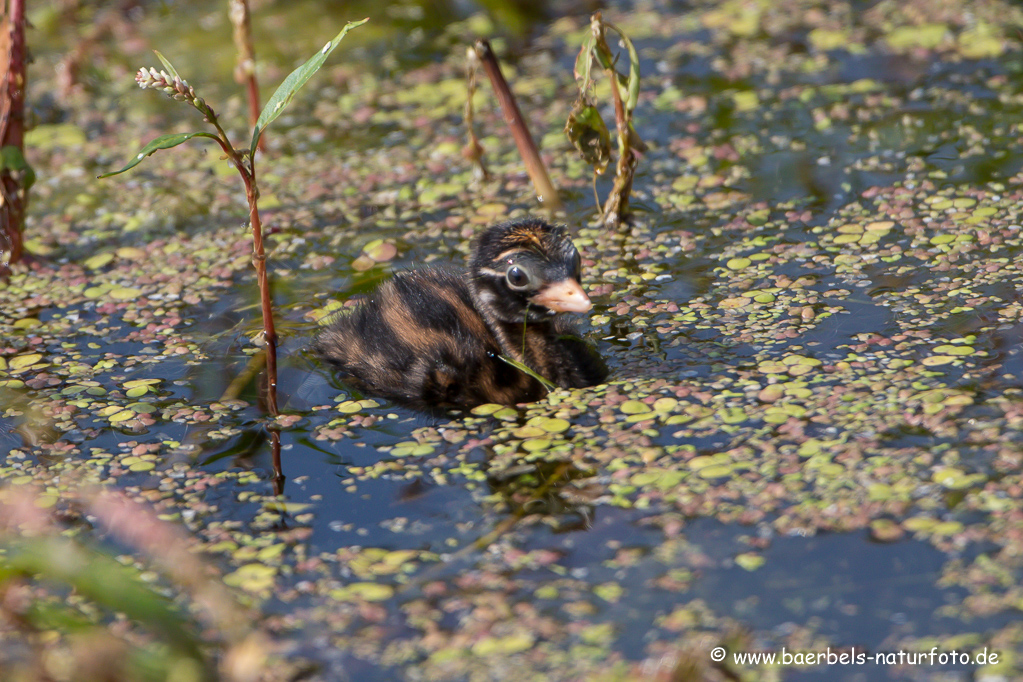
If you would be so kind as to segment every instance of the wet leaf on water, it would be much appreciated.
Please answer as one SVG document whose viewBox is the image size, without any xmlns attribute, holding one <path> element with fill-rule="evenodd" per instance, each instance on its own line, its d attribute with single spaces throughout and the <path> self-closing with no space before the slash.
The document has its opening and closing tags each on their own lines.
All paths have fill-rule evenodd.
<svg viewBox="0 0 1023 682">
<path fill-rule="evenodd" d="M 905 532 L 900 525 L 889 519 L 876 519 L 870 522 L 870 535 L 872 539 L 878 542 L 895 542 L 900 540 L 905 536 Z"/>
<path fill-rule="evenodd" d="M 43 359 L 43 355 L 36 353 L 29 354 L 17 355 L 10 359 L 9 366 L 12 371 L 22 370 L 38 363 Z"/>
<path fill-rule="evenodd" d="M 735 563 L 745 570 L 751 572 L 761 567 L 766 561 L 762 555 L 751 552 L 746 552 L 735 557 Z"/>
<path fill-rule="evenodd" d="M 377 263 L 387 262 L 393 259 L 397 254 L 397 249 L 394 244 L 383 240 L 375 240 L 364 246 L 363 251 L 367 257 Z"/>
<path fill-rule="evenodd" d="M 260 563 L 253 563 L 240 566 L 237 570 L 224 576 L 223 580 L 225 584 L 253 593 L 263 593 L 271 589 L 274 585 L 277 573 L 277 568 Z"/>
<path fill-rule="evenodd" d="M 83 267 L 90 270 L 97 270 L 111 263 L 114 259 L 114 253 L 106 252 L 92 256 L 84 261 Z"/>
<path fill-rule="evenodd" d="M 635 400 L 627 400 L 620 405 L 619 408 L 622 413 L 631 415 L 644 413 L 652 411 L 651 410 L 650 406 L 641 401 Z"/>
<path fill-rule="evenodd" d="M 500 654 L 511 654 L 529 650 L 534 645 L 535 637 L 529 632 L 517 632 L 503 637 L 485 637 L 474 643 L 472 647 L 472 653 L 479 656 L 488 656 Z"/>
<path fill-rule="evenodd" d="M 344 587 L 331 591 L 330 596 L 336 600 L 341 601 L 360 601 L 375 602 L 386 601 L 394 596 L 394 588 L 389 585 L 370 582 L 359 582 L 350 584 Z"/>
<path fill-rule="evenodd" d="M 568 430 L 571 424 L 567 420 L 555 417 L 533 417 L 526 424 L 536 427 L 547 433 L 553 434 L 562 433 Z"/>
</svg>

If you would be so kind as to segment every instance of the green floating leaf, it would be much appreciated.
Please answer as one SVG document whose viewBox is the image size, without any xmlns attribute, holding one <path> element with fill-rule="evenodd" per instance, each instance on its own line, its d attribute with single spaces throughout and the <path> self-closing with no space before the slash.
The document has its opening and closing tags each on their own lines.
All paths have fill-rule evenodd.
<svg viewBox="0 0 1023 682">
<path fill-rule="evenodd" d="M 262 111 L 253 130 L 253 135 L 250 147 L 250 154 L 254 155 L 261 135 L 268 125 L 280 115 L 285 107 L 290 103 L 299 89 L 319 70 L 336 47 L 349 31 L 367 22 L 367 18 L 356 22 L 350 22 L 340 31 L 336 37 L 325 45 L 321 50 L 302 65 L 289 74 L 271 97 Z"/>
<path fill-rule="evenodd" d="M 153 51 L 160 61 L 166 70 L 172 77 L 182 80 L 179 75 L 177 71 L 167 59 L 157 50 L 153 50 Z"/>
<path fill-rule="evenodd" d="M 168 149 L 181 144 L 195 137 L 204 137 L 219 141 L 219 138 L 210 133 L 202 132 L 175 134 L 161 136 L 151 141 L 124 167 L 120 170 L 103 174 L 97 177 L 101 179 L 122 173 L 134 167 L 143 161 L 147 157 L 159 150 Z"/>
<path fill-rule="evenodd" d="M 554 384 L 537 373 L 526 365 L 513 359 L 503 355 L 496 356 L 506 363 L 518 369 L 529 376 L 537 380 L 548 392 L 557 390 L 558 386 Z"/>
</svg>

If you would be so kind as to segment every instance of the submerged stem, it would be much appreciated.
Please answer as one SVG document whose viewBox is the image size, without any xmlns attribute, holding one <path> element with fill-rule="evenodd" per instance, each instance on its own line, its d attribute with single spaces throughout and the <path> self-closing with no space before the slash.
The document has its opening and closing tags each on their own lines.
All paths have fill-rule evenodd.
<svg viewBox="0 0 1023 682">
<path fill-rule="evenodd" d="M 467 100 L 465 110 L 465 118 L 468 141 L 462 152 L 463 156 L 473 164 L 475 173 L 481 180 L 487 181 L 491 178 L 483 159 L 484 150 L 477 137 L 474 126 L 474 110 L 473 101 L 477 88 L 477 71 L 480 64 L 480 60 L 475 48 L 471 47 L 467 50 L 466 76 L 467 80 Z"/>
<path fill-rule="evenodd" d="M 273 316 L 272 300 L 266 266 L 266 256 L 264 248 L 261 222 L 258 210 L 258 191 L 256 186 L 254 159 L 250 159 L 249 168 L 242 165 L 240 156 L 235 152 L 236 161 L 246 187 L 246 194 L 250 209 L 250 223 L 253 239 L 253 264 L 256 270 L 264 329 L 264 338 L 266 353 L 267 385 L 267 405 L 271 416 L 276 417 L 279 413 L 277 401 L 277 338 Z"/>
<path fill-rule="evenodd" d="M 615 182 L 604 207 L 604 220 L 607 225 L 617 226 L 628 211 L 628 203 L 634 176 L 636 158 L 630 142 L 628 118 L 621 95 L 616 70 L 612 67 L 608 72 L 614 105 L 618 144 L 618 156 Z"/>
</svg>

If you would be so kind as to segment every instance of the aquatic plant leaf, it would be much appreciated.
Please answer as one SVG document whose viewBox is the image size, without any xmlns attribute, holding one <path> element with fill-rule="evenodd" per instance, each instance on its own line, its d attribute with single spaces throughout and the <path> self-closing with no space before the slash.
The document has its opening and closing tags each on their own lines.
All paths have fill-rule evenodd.
<svg viewBox="0 0 1023 682">
<path fill-rule="evenodd" d="M 611 154 L 611 141 L 609 131 L 597 108 L 580 100 L 575 105 L 566 122 L 565 133 L 568 138 L 588 163 L 592 166 L 598 174 L 602 174 L 606 169 L 609 163 Z"/>
<path fill-rule="evenodd" d="M 534 371 L 526 365 L 513 359 L 503 355 L 497 355 L 499 359 L 512 366 L 538 381 L 548 392 L 557 390 L 558 386 L 554 384 Z"/>
<path fill-rule="evenodd" d="M 293 99 L 298 90 L 319 70 L 336 47 L 349 31 L 367 22 L 367 18 L 360 21 L 347 23 L 334 39 L 329 42 L 315 55 L 288 75 L 271 97 L 260 114 L 254 127 L 252 140 L 250 146 L 250 154 L 254 154 L 261 135 L 268 125 L 280 115 L 284 109 Z"/>
<path fill-rule="evenodd" d="M 584 42 L 576 61 L 574 71 L 575 79 L 583 81 L 579 89 L 584 92 L 591 82 L 591 70 L 593 58 L 594 44 L 594 38 L 592 34 L 589 34 Z"/>
<path fill-rule="evenodd" d="M 180 77 L 177 71 L 169 61 L 158 50 L 153 50 L 153 51 L 169 74 L 171 76 L 180 80 L 185 80 Z"/>
<path fill-rule="evenodd" d="M 615 27 L 610 25 L 619 35 L 628 52 L 630 64 L 627 83 L 628 99 L 624 104 L 627 111 L 630 112 L 634 109 L 638 101 L 640 82 L 640 70 L 638 54 L 632 42 L 625 34 Z"/>
<path fill-rule="evenodd" d="M 15 146 L 11 145 L 7 145 L 0 149 L 0 171 L 17 171 L 23 173 L 23 188 L 26 192 L 35 183 L 36 176 L 34 171 L 23 155 L 22 150 Z"/>
<path fill-rule="evenodd" d="M 602 68 L 612 73 L 617 80 L 618 85 L 628 93 L 627 99 L 623 103 L 627 112 L 631 112 L 635 107 L 638 101 L 640 77 L 638 53 L 631 41 L 621 30 L 611 23 L 604 22 L 598 11 L 591 19 L 591 33 L 585 45 L 593 43 L 592 53 L 598 60 Z M 628 77 L 617 71 L 617 56 L 611 49 L 607 42 L 605 29 L 609 29 L 617 33 L 624 44 L 628 53 L 630 62 Z"/>
<path fill-rule="evenodd" d="M 218 137 L 210 133 L 202 132 L 189 133 L 173 134 L 161 136 L 151 141 L 124 167 L 119 170 L 103 174 L 97 177 L 101 179 L 122 173 L 134 167 L 143 161 L 147 157 L 159 150 L 168 149 L 179 145 L 195 137 L 204 137 L 219 141 Z"/>
<path fill-rule="evenodd" d="M 630 120 L 628 124 L 628 141 L 631 149 L 641 152 L 645 152 L 648 148 L 646 144 L 639 136 Z"/>
</svg>

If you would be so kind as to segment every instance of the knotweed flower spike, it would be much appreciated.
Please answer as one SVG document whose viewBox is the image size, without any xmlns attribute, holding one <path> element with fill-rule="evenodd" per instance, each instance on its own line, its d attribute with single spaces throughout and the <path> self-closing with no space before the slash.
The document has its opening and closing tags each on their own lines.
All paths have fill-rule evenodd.
<svg viewBox="0 0 1023 682">
<path fill-rule="evenodd" d="M 194 88 L 178 76 L 172 76 L 163 70 L 158 71 L 154 68 L 141 67 L 135 78 L 141 89 L 160 89 L 175 100 L 187 102 L 205 114 L 208 107 L 204 100 L 196 95 Z"/>
</svg>

